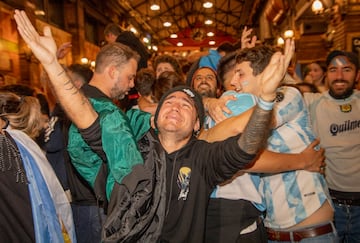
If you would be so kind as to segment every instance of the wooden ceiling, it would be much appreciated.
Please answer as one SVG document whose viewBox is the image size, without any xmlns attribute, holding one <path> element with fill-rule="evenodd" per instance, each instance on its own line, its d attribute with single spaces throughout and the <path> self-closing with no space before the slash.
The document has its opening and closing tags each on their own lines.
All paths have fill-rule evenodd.
<svg viewBox="0 0 360 243">
<path fill-rule="evenodd" d="M 116 11 L 117 15 L 123 17 L 145 36 L 150 37 L 152 44 L 162 46 L 175 46 L 180 41 L 186 46 L 205 47 L 209 46 L 209 41 L 214 40 L 217 45 L 225 41 L 235 42 L 240 39 L 241 32 L 244 26 L 257 26 L 258 14 L 266 1 L 260 0 L 209 0 L 213 3 L 213 7 L 209 9 L 203 8 L 203 0 L 112 0 L 105 3 L 112 9 Z M 160 6 L 160 10 L 156 11 L 151 10 L 150 6 L 154 1 Z M 169 20 L 172 24 L 170 27 L 164 27 L 162 23 Z M 205 19 L 211 19 L 214 23 L 210 25 L 204 24 Z M 169 35 L 175 33 L 179 37 L 176 39 L 171 39 Z M 215 34 L 213 37 L 207 37 L 209 30 Z"/>
</svg>

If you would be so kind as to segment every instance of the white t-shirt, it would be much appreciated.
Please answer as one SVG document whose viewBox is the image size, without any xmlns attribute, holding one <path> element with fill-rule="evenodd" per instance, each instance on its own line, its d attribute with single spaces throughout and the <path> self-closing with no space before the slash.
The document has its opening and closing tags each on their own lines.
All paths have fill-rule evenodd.
<svg viewBox="0 0 360 243">
<path fill-rule="evenodd" d="M 312 126 L 316 136 L 320 138 L 320 143 L 321 147 L 325 148 L 326 166 L 326 178 L 329 188 L 334 190 L 346 192 L 360 192 L 360 185 L 359 181 L 360 177 L 360 92 L 354 89 L 354 93 L 349 98 L 338 100 L 331 97 L 328 92 L 320 94 L 305 93 L 304 97 L 309 109 Z"/>
</svg>

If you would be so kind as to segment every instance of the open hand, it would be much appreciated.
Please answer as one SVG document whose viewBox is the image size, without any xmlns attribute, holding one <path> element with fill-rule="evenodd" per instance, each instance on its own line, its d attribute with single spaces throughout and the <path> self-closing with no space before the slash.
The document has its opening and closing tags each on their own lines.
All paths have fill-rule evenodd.
<svg viewBox="0 0 360 243">
<path fill-rule="evenodd" d="M 275 99 L 276 94 L 276 90 L 279 86 L 286 72 L 290 62 L 295 50 L 294 40 L 287 39 L 286 42 L 284 51 L 283 55 L 281 52 L 276 52 L 271 58 L 270 62 L 261 75 L 261 91 L 260 96 L 263 100 L 267 101 L 271 101 Z"/>
<path fill-rule="evenodd" d="M 255 46 L 257 40 L 257 36 L 254 35 L 251 39 L 250 37 L 251 33 L 252 33 L 253 29 L 247 29 L 247 27 L 245 26 L 241 36 L 241 49 L 248 48 L 256 47 Z"/>
<path fill-rule="evenodd" d="M 36 57 L 43 65 L 50 64 L 57 60 L 56 53 L 57 49 L 56 44 L 52 36 L 51 31 L 49 26 L 44 27 L 44 36 L 40 36 L 32 24 L 24 11 L 16 10 L 15 11 L 14 17 L 17 24 L 18 31 L 26 43 L 30 48 Z"/>
</svg>

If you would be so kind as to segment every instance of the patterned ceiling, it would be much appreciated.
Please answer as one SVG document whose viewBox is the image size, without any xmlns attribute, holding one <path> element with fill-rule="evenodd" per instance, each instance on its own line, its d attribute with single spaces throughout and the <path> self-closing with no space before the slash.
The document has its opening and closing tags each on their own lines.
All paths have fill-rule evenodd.
<svg viewBox="0 0 360 243">
<path fill-rule="evenodd" d="M 109 2 L 111 8 L 117 11 L 119 15 L 123 16 L 136 28 L 145 36 L 151 37 L 152 43 L 156 45 L 169 46 L 175 46 L 180 41 L 186 46 L 209 46 L 209 41 L 212 40 L 219 44 L 225 41 L 236 42 L 240 37 L 243 26 L 253 26 L 258 24 L 256 22 L 258 10 L 262 7 L 264 1 L 260 0 L 209 0 L 213 3 L 213 7 L 209 9 L 203 7 L 203 1 L 198 0 L 113 0 Z M 150 5 L 155 2 L 160 6 L 160 10 L 154 11 L 150 9 Z M 164 27 L 162 23 L 169 20 L 172 24 L 170 27 Z M 214 23 L 210 25 L 203 24 L 206 19 L 211 19 Z M 170 34 L 177 34 L 178 38 L 174 39 L 170 38 Z M 216 34 L 212 37 L 207 36 L 208 31 Z"/>
</svg>

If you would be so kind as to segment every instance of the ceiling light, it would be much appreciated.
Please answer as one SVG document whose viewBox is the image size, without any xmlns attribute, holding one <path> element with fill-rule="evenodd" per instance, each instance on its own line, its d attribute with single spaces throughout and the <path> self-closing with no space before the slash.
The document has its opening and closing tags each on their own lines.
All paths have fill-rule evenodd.
<svg viewBox="0 0 360 243">
<path fill-rule="evenodd" d="M 321 14 L 323 11 L 324 10 L 322 2 L 319 0 L 315 0 L 312 5 L 312 11 L 316 14 Z"/>
<path fill-rule="evenodd" d="M 146 37 L 144 37 L 143 40 L 144 43 L 149 43 L 149 39 Z"/>
<path fill-rule="evenodd" d="M 175 33 L 174 33 L 170 35 L 170 38 L 177 38 L 179 36 Z"/>
<path fill-rule="evenodd" d="M 37 10 L 34 11 L 35 15 L 38 16 L 45 16 L 45 12 L 42 10 L 37 9 Z"/>
<path fill-rule="evenodd" d="M 284 32 L 284 36 L 286 39 L 294 37 L 294 31 L 290 29 L 288 30 L 287 30 Z"/>
<path fill-rule="evenodd" d="M 285 42 L 283 38 L 281 37 L 280 36 L 277 40 L 277 45 L 280 46 L 284 45 Z"/>
<path fill-rule="evenodd" d="M 96 64 L 96 62 L 95 61 L 91 61 L 90 64 L 91 67 L 94 68 Z"/>
<path fill-rule="evenodd" d="M 154 51 L 158 51 L 158 47 L 155 45 L 153 45 L 152 48 Z"/>
<path fill-rule="evenodd" d="M 211 37 L 215 35 L 214 33 L 210 31 L 210 32 L 207 33 L 207 36 Z"/>
<path fill-rule="evenodd" d="M 131 26 L 130 31 L 133 32 L 135 34 L 137 34 L 137 32 L 136 28 L 132 27 Z"/>
<path fill-rule="evenodd" d="M 209 40 L 209 45 L 215 45 L 217 43 L 213 40 L 211 40 L 210 42 Z"/>
<path fill-rule="evenodd" d="M 167 21 L 163 23 L 163 26 L 166 27 L 170 27 L 172 25 L 171 22 Z"/>
<path fill-rule="evenodd" d="M 184 45 L 183 44 L 182 42 L 178 42 L 177 45 L 178 46 L 180 47 Z"/>
<path fill-rule="evenodd" d="M 207 25 L 210 25 L 214 22 L 210 19 L 207 19 L 207 21 L 206 19 L 204 23 Z"/>
<path fill-rule="evenodd" d="M 160 10 L 160 6 L 158 4 L 154 3 L 153 3 L 150 7 L 151 10 L 156 11 Z"/>
<path fill-rule="evenodd" d="M 84 64 L 88 64 L 89 63 L 89 59 L 85 57 L 81 58 L 81 63 Z"/>
<path fill-rule="evenodd" d="M 209 1 L 207 1 L 203 3 L 203 7 L 206 8 L 212 8 L 213 7 L 213 3 Z"/>
</svg>

